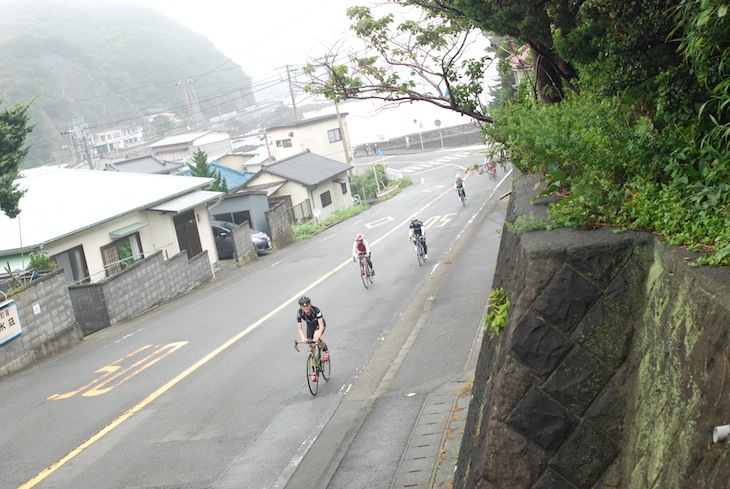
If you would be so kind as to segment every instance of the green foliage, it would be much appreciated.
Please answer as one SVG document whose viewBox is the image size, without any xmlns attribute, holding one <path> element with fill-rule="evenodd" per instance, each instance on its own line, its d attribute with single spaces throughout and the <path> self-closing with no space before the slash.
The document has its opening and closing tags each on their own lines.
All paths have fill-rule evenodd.
<svg viewBox="0 0 730 489">
<path fill-rule="evenodd" d="M 28 110 L 31 103 L 15 105 L 0 112 L 0 210 L 10 218 L 15 218 L 20 212 L 19 202 L 25 191 L 18 190 L 18 185 L 14 182 L 18 175 L 18 171 L 27 153 L 28 149 L 25 145 L 26 138 L 33 128 L 29 121 Z"/>
<path fill-rule="evenodd" d="M 490 338 L 501 333 L 507 322 L 510 306 L 509 293 L 502 288 L 498 288 L 491 291 L 488 303 L 488 312 L 484 319 L 485 327 L 485 331 L 490 331 Z"/>
<path fill-rule="evenodd" d="M 375 164 L 373 170 L 371 169 L 362 174 L 352 178 L 350 182 L 350 188 L 353 195 L 357 195 L 363 202 L 376 199 L 376 193 L 380 190 L 384 189 L 392 183 L 387 177 L 384 164 Z M 376 179 L 377 172 L 377 181 Z"/>
<path fill-rule="evenodd" d="M 46 253 L 42 252 L 30 252 L 29 257 L 29 263 L 27 269 L 39 271 L 52 270 L 56 268 L 56 263 L 52 261 Z"/>
<path fill-rule="evenodd" d="M 459 112 L 485 122 L 492 120 L 487 113 L 484 92 L 483 75 L 492 58 L 487 54 L 466 59 L 466 48 L 479 37 L 469 19 L 423 9 L 419 19 L 408 18 L 398 24 L 392 12 L 377 18 L 368 7 L 350 7 L 346 13 L 353 22 L 351 29 L 367 46 L 366 50 L 346 55 L 334 55 L 307 65 L 302 70 L 309 80 L 304 87 L 307 92 L 322 95 L 331 100 L 358 99 L 375 99 L 391 102 L 424 101 L 439 107 Z M 404 1 L 403 6 L 412 2 Z"/>
<path fill-rule="evenodd" d="M 197 150 L 193 157 L 193 164 L 187 164 L 192 176 L 199 177 L 213 178 L 214 182 L 209 186 L 210 190 L 228 193 L 229 190 L 226 182 L 221 173 L 210 166 L 207 160 L 207 154 L 201 150 Z"/>
</svg>

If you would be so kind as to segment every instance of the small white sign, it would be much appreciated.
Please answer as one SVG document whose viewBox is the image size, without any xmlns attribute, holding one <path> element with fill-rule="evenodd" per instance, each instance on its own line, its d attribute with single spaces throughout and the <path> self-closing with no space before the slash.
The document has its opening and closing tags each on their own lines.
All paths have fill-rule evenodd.
<svg viewBox="0 0 730 489">
<path fill-rule="evenodd" d="M 41 312 L 41 308 L 39 303 L 34 303 L 36 304 L 33 304 L 32 308 L 34 315 L 39 315 Z"/>
<path fill-rule="evenodd" d="M 4 344 L 22 333 L 22 329 L 19 317 L 17 306 L 14 300 L 6 300 L 0 304 L 0 345 Z"/>
</svg>

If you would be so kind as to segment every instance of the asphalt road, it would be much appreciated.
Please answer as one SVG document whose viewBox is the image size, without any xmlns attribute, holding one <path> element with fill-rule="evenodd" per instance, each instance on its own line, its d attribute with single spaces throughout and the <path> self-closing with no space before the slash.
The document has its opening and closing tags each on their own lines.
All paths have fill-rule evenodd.
<svg viewBox="0 0 730 489">
<path fill-rule="evenodd" d="M 462 372 L 479 328 L 496 259 L 505 203 L 497 198 L 506 192 L 494 187 L 499 183 L 477 174 L 466 179 L 468 206 L 463 209 L 451 186 L 456 168 L 473 165 L 484 148 L 466 148 L 394 157 L 387 163 L 408 173 L 415 183 L 394 197 L 312 239 L 273 252 L 249 265 L 225 270 L 211 283 L 141 316 L 89 336 L 77 346 L 0 380 L 0 440 L 4 454 L 0 459 L 0 487 L 77 488 L 223 488 L 322 487 L 388 487 L 398 469 L 401 455 L 427 394 Z M 304 293 L 324 312 L 328 326 L 325 336 L 332 351 L 332 377 L 313 398 L 306 385 L 305 354 L 294 352 L 296 299 Z M 373 249 L 375 284 L 365 291 L 349 253 L 357 231 L 364 232 Z M 407 241 L 407 220 L 415 212 L 427 225 L 430 261 L 419 268 L 413 248 Z"/>
</svg>

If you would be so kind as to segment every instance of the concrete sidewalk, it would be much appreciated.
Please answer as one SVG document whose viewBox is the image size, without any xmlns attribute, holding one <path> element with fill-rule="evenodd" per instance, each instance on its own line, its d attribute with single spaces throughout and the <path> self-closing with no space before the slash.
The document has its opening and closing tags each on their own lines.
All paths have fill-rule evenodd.
<svg viewBox="0 0 730 489">
<path fill-rule="evenodd" d="M 470 400 L 473 375 L 473 371 L 465 373 L 463 379 L 450 382 L 428 396 L 411 435 L 409 442 L 402 457 L 391 489 L 411 488 L 446 489 L 451 488 Z"/>
</svg>

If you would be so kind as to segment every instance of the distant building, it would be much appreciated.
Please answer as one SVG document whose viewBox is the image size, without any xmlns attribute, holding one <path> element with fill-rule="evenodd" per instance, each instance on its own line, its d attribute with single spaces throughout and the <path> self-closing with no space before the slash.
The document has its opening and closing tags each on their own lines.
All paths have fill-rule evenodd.
<svg viewBox="0 0 730 489">
<path fill-rule="evenodd" d="M 223 155 L 229 154 L 233 151 L 230 135 L 224 132 L 203 131 L 201 132 L 193 132 L 167 137 L 147 146 L 153 154 L 164 160 L 187 163 L 198 150 L 205 152 L 208 157 L 208 161 L 214 160 Z"/>
<path fill-rule="evenodd" d="M 133 125 L 128 127 L 110 129 L 106 131 L 99 132 L 91 134 L 92 144 L 92 149 L 95 155 L 99 156 L 123 152 L 129 148 L 146 143 L 142 126 Z"/>
</svg>

